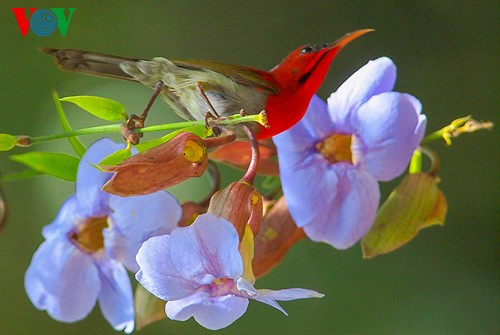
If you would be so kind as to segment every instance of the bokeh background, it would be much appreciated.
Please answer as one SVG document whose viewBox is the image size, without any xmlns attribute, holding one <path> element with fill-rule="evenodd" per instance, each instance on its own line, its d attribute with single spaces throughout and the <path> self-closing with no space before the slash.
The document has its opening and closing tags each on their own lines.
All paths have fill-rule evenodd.
<svg viewBox="0 0 500 335">
<path fill-rule="evenodd" d="M 61 96 L 91 94 L 113 98 L 125 104 L 129 113 L 140 112 L 152 93 L 140 85 L 59 72 L 49 57 L 38 52 L 36 46 L 79 48 L 126 56 L 150 58 L 154 56 L 211 59 L 265 69 L 273 67 L 289 52 L 301 44 L 331 41 L 352 30 L 371 27 L 377 30 L 350 44 L 337 58 L 319 93 L 324 99 L 353 72 L 369 60 L 385 55 L 391 57 L 398 66 L 397 90 L 411 93 L 421 100 L 429 120 L 428 130 L 436 130 L 456 117 L 472 114 L 478 119 L 498 121 L 499 93 L 499 1 L 108 1 L 31 1 L 18 0 L 0 2 L 0 133 L 38 135 L 59 132 L 59 126 L 50 93 L 55 88 Z M 359 244 L 346 251 L 337 251 L 326 245 L 303 241 L 294 247 L 281 265 L 256 284 L 261 288 L 305 287 L 327 294 L 323 299 L 283 303 L 289 318 L 261 303 L 252 302 L 246 314 L 221 334 L 489 334 L 500 334 L 498 167 L 498 132 L 494 130 L 463 136 L 448 148 L 438 141 L 432 145 L 441 156 L 441 187 L 449 202 L 449 211 L 445 226 L 426 230 L 407 246 L 393 253 L 370 260 L 362 260 Z M 73 184 L 46 177 L 37 178 L 2 185 L 10 207 L 9 223 L 0 236 L 0 334 L 115 334 L 96 308 L 85 321 L 72 324 L 58 323 L 32 306 L 24 291 L 23 278 L 34 252 L 42 241 L 40 229 L 54 218 L 61 204 L 73 191 Z M 76 7 L 66 37 L 61 37 L 58 31 L 45 39 L 30 32 L 21 37 L 11 7 Z M 209 332 L 191 320 L 187 322 L 163 321 L 141 330 L 139 334 L 204 334 Z M 172 190 L 182 200 L 203 197 L 207 181 L 202 179 Z M 67 105 L 67 112 L 73 125 L 78 127 L 94 125 L 100 122 Z M 175 119 L 164 104 L 157 102 L 152 113 L 154 122 L 167 122 Z M 41 145 L 32 149 L 71 152 L 66 140 Z M 0 153 L 0 172 L 9 173 L 21 167 L 8 160 L 8 153 Z M 229 169 L 223 169 L 226 182 L 241 174 Z M 394 184 L 382 185 L 385 196 Z M 89 144 L 94 138 L 87 137 L 83 140 Z"/>
</svg>

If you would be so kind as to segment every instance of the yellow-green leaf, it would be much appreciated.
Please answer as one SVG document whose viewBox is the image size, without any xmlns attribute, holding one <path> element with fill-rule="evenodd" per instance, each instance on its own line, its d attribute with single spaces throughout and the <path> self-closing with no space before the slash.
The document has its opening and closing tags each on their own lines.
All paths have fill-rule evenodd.
<svg viewBox="0 0 500 335">
<path fill-rule="evenodd" d="M 44 152 L 30 152 L 26 153 L 9 156 L 12 160 L 25 165 L 34 170 L 40 173 L 51 175 L 55 177 L 70 181 L 75 181 L 79 162 L 79 159 L 75 157 L 60 153 Z"/>
<path fill-rule="evenodd" d="M 194 134 L 202 138 L 206 138 L 208 133 L 207 127 L 203 126 L 191 126 L 185 128 L 174 131 L 162 137 L 145 142 L 141 142 L 140 144 L 136 145 L 136 149 L 140 152 L 153 148 L 167 142 L 182 132 L 189 132 Z"/>
<path fill-rule="evenodd" d="M 388 253 L 400 247 L 408 242 L 415 237 L 420 229 L 438 224 L 443 225 L 447 209 L 445 197 L 437 187 L 437 183 L 436 178 L 422 172 L 408 175 L 404 178 L 400 185 L 397 186 L 380 208 L 376 216 L 374 224 L 371 229 L 362 239 L 363 258 L 370 258 L 380 254 Z"/>
<path fill-rule="evenodd" d="M 92 96 L 73 96 L 69 97 L 61 98 L 60 101 L 70 102 L 75 104 L 81 108 L 94 115 L 102 119 L 109 121 L 118 121 L 125 117 L 126 120 L 125 108 L 123 105 L 116 101 L 109 99 L 100 97 Z"/>
<path fill-rule="evenodd" d="M 166 318 L 165 307 L 166 302 L 158 298 L 145 289 L 142 285 L 138 284 L 135 293 L 135 307 L 136 329 L 139 330 L 148 325 L 152 323 Z"/>
<path fill-rule="evenodd" d="M 0 151 L 7 151 L 12 149 L 16 146 L 17 140 L 15 136 L 8 134 L 0 134 Z"/>
<path fill-rule="evenodd" d="M 97 164 L 98 168 L 100 166 L 114 166 L 119 164 L 128 158 L 131 157 L 131 152 L 130 148 L 126 148 L 118 150 L 104 158 L 101 162 Z"/>
</svg>

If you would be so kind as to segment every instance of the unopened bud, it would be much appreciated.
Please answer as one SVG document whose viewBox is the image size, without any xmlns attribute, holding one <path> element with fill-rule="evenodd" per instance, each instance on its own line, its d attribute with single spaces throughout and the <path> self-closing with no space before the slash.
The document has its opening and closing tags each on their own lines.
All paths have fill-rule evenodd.
<svg viewBox="0 0 500 335">
<path fill-rule="evenodd" d="M 251 144 L 247 141 L 235 141 L 235 142 L 219 147 L 209 153 L 210 158 L 216 161 L 224 163 L 246 171 L 251 160 Z M 279 176 L 279 171 L 278 162 L 276 158 L 276 148 L 272 142 L 273 141 L 260 141 L 259 146 L 260 158 L 257 170 L 257 174 Z"/>
<path fill-rule="evenodd" d="M 198 177 L 202 175 L 208 163 L 208 159 L 204 142 L 200 137 L 188 132 L 182 132 L 169 141 L 158 146 L 133 156 L 118 165 L 109 167 L 105 166 L 100 167 L 106 172 L 114 172 L 113 177 L 104 185 L 103 190 L 110 193 L 122 196 L 131 196 L 149 194 L 175 185 L 192 177 Z"/>
<path fill-rule="evenodd" d="M 262 217 L 262 197 L 253 186 L 244 182 L 238 181 L 230 184 L 225 188 L 215 193 L 212 197 L 209 205 L 208 212 L 224 218 L 234 225 L 238 233 L 241 241 L 243 237 L 247 224 L 249 225 L 252 230 L 254 235 L 258 233 Z"/>
</svg>

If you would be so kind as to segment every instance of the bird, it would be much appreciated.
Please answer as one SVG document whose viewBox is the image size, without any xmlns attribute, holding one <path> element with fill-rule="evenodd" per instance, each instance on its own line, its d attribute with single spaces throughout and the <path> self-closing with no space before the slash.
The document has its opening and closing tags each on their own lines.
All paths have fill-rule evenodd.
<svg viewBox="0 0 500 335">
<path fill-rule="evenodd" d="M 206 120 L 208 113 L 214 111 L 219 117 L 226 117 L 242 111 L 248 115 L 266 112 L 268 127 L 252 122 L 258 140 L 268 139 L 292 127 L 304 116 L 311 99 L 323 82 L 333 60 L 340 50 L 350 42 L 374 29 L 361 29 L 347 34 L 331 43 L 302 45 L 293 51 L 277 65 L 269 71 L 261 70 L 239 65 L 226 64 L 221 62 L 205 60 L 173 60 L 161 57 L 155 57 L 150 60 L 136 59 L 71 49 L 38 48 L 42 52 L 52 55 L 60 69 L 103 77 L 122 79 L 141 83 L 151 88 L 158 88 L 162 99 L 182 118 L 189 120 Z"/>
</svg>

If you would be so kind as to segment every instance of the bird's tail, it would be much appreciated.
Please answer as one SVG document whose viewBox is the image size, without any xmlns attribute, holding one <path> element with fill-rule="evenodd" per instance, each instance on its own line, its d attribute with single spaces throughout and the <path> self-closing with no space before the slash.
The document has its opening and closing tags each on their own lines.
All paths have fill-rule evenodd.
<svg viewBox="0 0 500 335">
<path fill-rule="evenodd" d="M 57 49 L 41 47 L 40 46 L 39 51 L 49 54 L 53 56 L 59 68 L 68 71 L 73 71 L 103 77 L 109 77 L 126 80 L 138 81 L 122 70 L 119 63 L 128 62 L 137 62 L 137 59 L 126 58 L 91 52 L 69 49 Z"/>
</svg>

